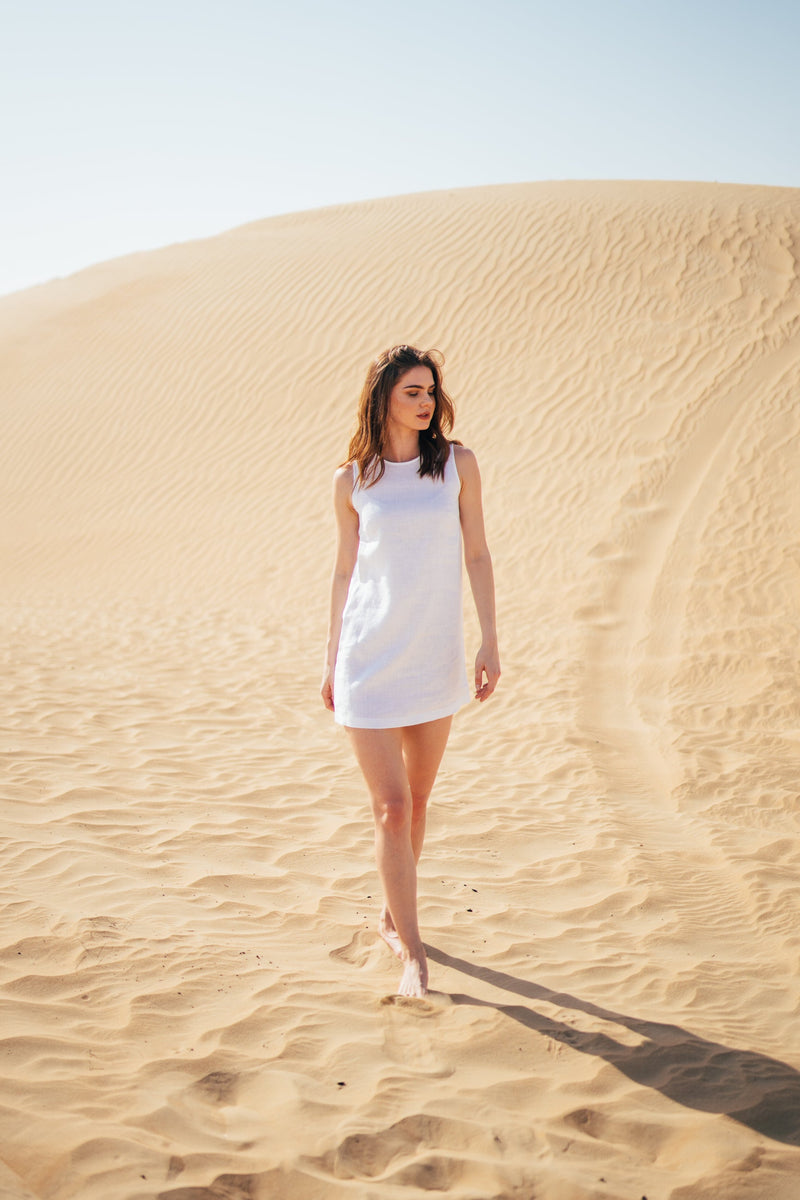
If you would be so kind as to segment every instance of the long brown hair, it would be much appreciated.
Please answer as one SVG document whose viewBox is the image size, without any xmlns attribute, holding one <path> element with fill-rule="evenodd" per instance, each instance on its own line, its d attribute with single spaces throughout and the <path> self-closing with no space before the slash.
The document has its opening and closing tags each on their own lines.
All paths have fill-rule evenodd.
<svg viewBox="0 0 800 1200">
<path fill-rule="evenodd" d="M 384 475 L 384 454 L 390 395 L 397 381 L 413 367 L 422 366 L 429 368 L 434 380 L 434 413 L 428 428 L 419 432 L 420 462 L 419 475 L 443 479 L 445 466 L 450 454 L 450 443 L 445 435 L 453 428 L 455 415 L 453 402 L 443 387 L 441 369 L 444 359 L 437 350 L 422 351 L 405 344 L 395 346 L 381 353 L 370 365 L 359 402 L 357 429 L 350 442 L 347 463 L 357 463 L 359 484 L 369 487 Z"/>
</svg>

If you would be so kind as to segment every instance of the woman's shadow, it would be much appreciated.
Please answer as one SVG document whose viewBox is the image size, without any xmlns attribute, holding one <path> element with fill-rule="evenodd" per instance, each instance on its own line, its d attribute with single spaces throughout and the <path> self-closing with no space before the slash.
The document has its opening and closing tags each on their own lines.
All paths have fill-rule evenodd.
<svg viewBox="0 0 800 1200">
<path fill-rule="evenodd" d="M 787 1064 L 755 1052 L 735 1049 L 701 1038 L 677 1026 L 633 1018 L 504 973 L 474 964 L 426 945 L 429 959 L 501 989 L 530 999 L 580 1011 L 597 1018 L 624 1026 L 642 1039 L 637 1045 L 627 1045 L 602 1032 L 583 1032 L 563 1022 L 548 1017 L 525 1005 L 496 1003 L 463 994 L 452 994 L 453 1003 L 493 1008 L 521 1024 L 581 1052 L 603 1058 L 636 1083 L 654 1089 L 682 1105 L 704 1112 L 723 1114 L 761 1134 L 793 1146 L 800 1146 L 800 1073 Z"/>
</svg>

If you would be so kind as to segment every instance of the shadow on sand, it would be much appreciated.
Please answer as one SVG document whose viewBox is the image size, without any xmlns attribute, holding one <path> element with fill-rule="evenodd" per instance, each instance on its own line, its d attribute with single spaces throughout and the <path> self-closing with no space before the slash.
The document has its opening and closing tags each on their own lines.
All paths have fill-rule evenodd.
<svg viewBox="0 0 800 1200">
<path fill-rule="evenodd" d="M 793 1146 L 800 1146 L 800 1073 L 789 1065 L 756 1052 L 734 1049 L 699 1037 L 677 1026 L 633 1018 L 504 973 L 478 965 L 426 945 L 429 959 L 498 988 L 533 1000 L 575 1010 L 627 1028 L 642 1039 L 638 1045 L 626 1045 L 599 1031 L 584 1032 L 520 1004 L 495 1003 L 464 994 L 451 994 L 452 1003 L 493 1008 L 521 1024 L 581 1052 L 602 1058 L 636 1083 L 654 1089 L 683 1106 L 707 1113 L 723 1114 L 765 1136 Z"/>
</svg>

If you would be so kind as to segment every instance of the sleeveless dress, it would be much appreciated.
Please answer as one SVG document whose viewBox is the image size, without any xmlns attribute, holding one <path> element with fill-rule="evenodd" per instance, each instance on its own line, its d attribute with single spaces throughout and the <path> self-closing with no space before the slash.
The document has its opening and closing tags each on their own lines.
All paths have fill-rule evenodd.
<svg viewBox="0 0 800 1200">
<path fill-rule="evenodd" d="M 451 715 L 471 698 L 466 676 L 462 615 L 462 544 L 459 511 L 460 480 L 452 447 L 443 478 L 419 477 L 419 458 L 406 462 L 385 461 L 385 475 L 369 488 L 358 484 L 355 464 L 352 503 L 359 516 L 359 547 L 345 606 L 334 676 L 334 713 L 337 724 L 357 728 L 399 728 Z"/>
</svg>

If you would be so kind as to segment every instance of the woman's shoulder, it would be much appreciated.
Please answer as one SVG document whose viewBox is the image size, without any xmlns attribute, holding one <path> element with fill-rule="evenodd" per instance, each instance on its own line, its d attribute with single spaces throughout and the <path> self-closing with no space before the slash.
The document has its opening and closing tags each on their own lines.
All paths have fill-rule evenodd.
<svg viewBox="0 0 800 1200">
<path fill-rule="evenodd" d="M 333 478 L 335 488 L 341 486 L 343 480 L 352 484 L 354 477 L 354 462 L 348 462 L 336 468 Z"/>
<path fill-rule="evenodd" d="M 335 503 L 344 502 L 350 507 L 354 484 L 354 465 L 351 461 L 340 466 L 335 470 L 333 478 L 333 490 Z"/>
<path fill-rule="evenodd" d="M 473 451 L 459 442 L 453 442 L 451 445 L 454 460 L 460 476 L 463 478 L 465 472 L 470 473 L 477 470 L 477 460 Z"/>
</svg>

